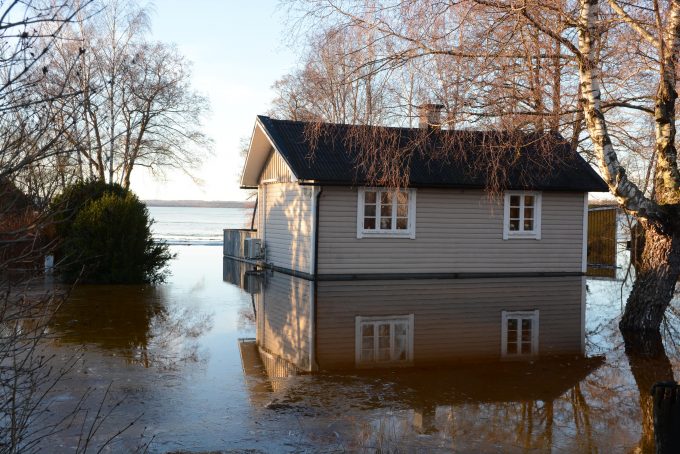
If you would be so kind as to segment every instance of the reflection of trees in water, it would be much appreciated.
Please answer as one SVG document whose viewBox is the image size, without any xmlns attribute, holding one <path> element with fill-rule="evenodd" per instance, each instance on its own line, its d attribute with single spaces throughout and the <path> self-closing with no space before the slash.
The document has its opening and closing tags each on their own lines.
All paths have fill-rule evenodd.
<svg viewBox="0 0 680 454">
<path fill-rule="evenodd" d="M 626 336 L 618 349 L 612 346 L 612 352 L 603 366 L 582 368 L 582 374 L 574 373 L 580 363 L 574 359 L 544 366 L 518 365 L 515 372 L 508 373 L 507 365 L 488 364 L 484 373 L 434 370 L 388 372 L 363 372 L 355 377 L 321 376 L 290 379 L 287 387 L 274 394 L 277 404 L 298 409 L 296 414 L 314 409 L 321 422 L 333 416 L 333 431 L 338 433 L 334 441 L 342 449 L 359 451 L 382 450 L 388 452 L 410 446 L 454 449 L 462 451 L 515 450 L 550 450 L 577 452 L 619 452 L 633 449 L 637 452 L 654 452 L 654 438 L 650 389 L 653 383 L 673 377 L 672 366 L 659 336 L 647 336 L 637 339 Z M 314 438 L 323 437 L 323 428 L 313 428 L 313 422 L 307 422 L 305 428 Z"/>
<path fill-rule="evenodd" d="M 195 339 L 211 328 L 211 316 L 186 309 L 167 305 L 162 288 L 149 286 L 80 286 L 59 310 L 50 326 L 54 333 L 54 337 L 58 343 L 83 345 L 92 344 L 104 349 L 115 351 L 123 356 L 128 363 L 140 364 L 146 367 L 153 366 L 171 368 L 182 362 L 199 360 L 198 345 Z"/>
<path fill-rule="evenodd" d="M 237 328 L 242 331 L 254 331 L 256 324 L 256 311 L 255 304 L 254 295 L 250 295 L 250 301 L 246 303 L 243 299 L 240 302 L 240 306 L 238 312 Z"/>
<path fill-rule="evenodd" d="M 491 449 L 514 450 L 544 450 L 552 446 L 572 449 L 577 452 L 591 452 L 605 449 L 609 443 L 597 442 L 596 425 L 593 420 L 601 421 L 602 413 L 614 418 L 610 404 L 592 395 L 591 378 L 603 361 L 601 357 L 583 361 L 572 357 L 564 360 L 547 362 L 503 364 L 494 363 L 474 366 L 462 365 L 456 368 L 365 372 L 350 376 L 318 376 L 290 379 L 286 388 L 274 394 L 278 406 L 297 408 L 298 412 L 314 411 L 321 421 L 328 420 L 318 413 L 327 410 L 335 422 L 332 429 L 339 434 L 335 441 L 341 449 L 356 451 L 375 449 L 388 452 L 403 450 L 410 446 L 421 448 L 425 445 L 440 449 L 444 446 L 465 452 L 484 451 Z M 308 428 L 315 438 L 321 436 L 319 431 Z"/>
<path fill-rule="evenodd" d="M 664 338 L 672 348 L 670 352 L 677 362 L 680 354 L 678 350 L 680 335 L 680 312 L 677 305 L 679 300 L 675 297 L 667 309 L 662 326 L 663 334 L 658 331 L 632 332 L 621 332 L 625 348 L 625 352 L 633 379 L 637 388 L 641 422 L 641 433 L 637 448 L 637 452 L 648 453 L 655 452 L 653 413 L 653 400 L 651 394 L 652 387 L 656 382 L 674 380 L 673 367 L 664 344 Z M 641 263 L 638 258 L 639 252 L 644 246 L 644 236 L 640 232 L 639 223 L 631 230 L 632 242 L 632 255 L 630 272 L 625 276 L 629 277 L 638 272 Z"/>
<path fill-rule="evenodd" d="M 641 415 L 641 435 L 637 450 L 644 453 L 650 453 L 655 452 L 652 398 L 650 392 L 654 383 L 661 381 L 672 381 L 674 376 L 672 366 L 663 344 L 661 333 L 652 331 L 642 333 L 624 332 L 625 351 L 629 362 L 631 372 L 638 390 Z"/>
</svg>

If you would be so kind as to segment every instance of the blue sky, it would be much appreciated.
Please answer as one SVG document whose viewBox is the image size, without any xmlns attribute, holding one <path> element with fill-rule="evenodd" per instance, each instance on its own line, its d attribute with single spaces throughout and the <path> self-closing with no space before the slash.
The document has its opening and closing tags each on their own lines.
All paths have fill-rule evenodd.
<svg viewBox="0 0 680 454">
<path fill-rule="evenodd" d="M 237 178 L 242 164 L 239 154 L 240 137 L 250 136 L 256 115 L 264 113 L 274 95 L 270 88 L 275 81 L 292 70 L 299 58 L 288 46 L 285 10 L 281 9 L 277 0 L 237 1 L 202 0 L 157 0 L 152 9 L 152 38 L 161 41 L 175 43 L 186 58 L 193 62 L 193 84 L 198 91 L 209 97 L 212 111 L 203 129 L 214 141 L 214 156 L 208 159 L 195 175 L 204 181 L 200 186 L 180 172 L 167 172 L 166 181 L 156 181 L 140 169 L 133 176 L 132 186 L 142 199 L 174 199 L 241 200 L 245 194 L 238 189 Z"/>
</svg>

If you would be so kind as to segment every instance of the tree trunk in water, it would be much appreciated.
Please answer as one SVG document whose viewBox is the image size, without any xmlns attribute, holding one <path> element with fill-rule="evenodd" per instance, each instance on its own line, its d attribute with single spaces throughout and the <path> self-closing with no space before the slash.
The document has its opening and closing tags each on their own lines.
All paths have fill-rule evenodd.
<svg viewBox="0 0 680 454">
<path fill-rule="evenodd" d="M 660 381 L 673 381 L 673 370 L 664 348 L 660 331 L 643 333 L 630 331 L 623 333 L 625 352 L 629 362 L 630 369 L 638 389 L 641 414 L 641 435 L 637 451 L 643 453 L 651 453 L 655 451 L 653 411 L 653 400 L 650 392 L 654 384 Z"/>
<path fill-rule="evenodd" d="M 644 226 L 645 232 L 644 250 L 636 266 L 636 277 L 621 320 L 619 326 L 623 332 L 630 331 L 642 332 L 659 330 L 666 310 L 673 296 L 680 272 L 680 234 L 673 228 L 671 233 L 663 232 L 652 226 Z"/>
</svg>

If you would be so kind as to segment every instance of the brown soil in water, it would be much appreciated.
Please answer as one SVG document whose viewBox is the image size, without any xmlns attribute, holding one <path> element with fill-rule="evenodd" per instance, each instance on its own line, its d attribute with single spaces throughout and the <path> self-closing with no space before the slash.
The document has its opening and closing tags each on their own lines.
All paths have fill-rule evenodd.
<svg viewBox="0 0 680 454">
<path fill-rule="evenodd" d="M 394 370 L 272 377 L 259 365 L 242 363 L 238 339 L 255 337 L 251 295 L 222 280 L 220 247 L 177 247 L 179 257 L 172 265 L 170 283 L 155 288 L 142 286 L 79 286 L 55 318 L 48 347 L 58 360 L 81 354 L 76 366 L 51 394 L 53 414 L 60 414 L 71 408 L 89 388 L 93 390 L 83 402 L 91 417 L 102 402 L 104 388 L 112 386 L 103 408 L 113 410 L 93 439 L 100 444 L 136 418 L 140 418 L 103 451 L 125 452 L 149 442 L 150 453 L 219 452 L 600 452 L 649 451 L 653 430 L 646 407 L 649 377 L 679 373 L 680 353 L 674 346 L 680 323 L 673 319 L 656 356 L 636 352 L 634 346 L 626 345 L 616 326 L 620 312 L 621 282 L 592 280 L 588 282 L 587 359 L 570 357 L 525 363 L 495 363 L 439 368 Z M 77 443 L 79 429 L 74 426 L 50 440 L 50 452 L 70 452 Z"/>
</svg>

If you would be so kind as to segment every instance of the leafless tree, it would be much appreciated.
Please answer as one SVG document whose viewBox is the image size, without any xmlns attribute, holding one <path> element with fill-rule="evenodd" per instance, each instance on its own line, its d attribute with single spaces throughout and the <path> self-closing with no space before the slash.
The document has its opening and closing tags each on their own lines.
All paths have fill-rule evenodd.
<svg viewBox="0 0 680 454">
<path fill-rule="evenodd" d="M 78 452 L 84 452 L 92 448 L 91 439 L 102 423 L 102 418 L 93 418 L 81 412 L 78 404 L 62 414 L 51 414 L 49 406 L 51 392 L 79 359 L 76 355 L 56 364 L 52 355 L 45 349 L 49 322 L 66 295 L 43 282 L 43 258 L 51 249 L 49 230 L 51 223 L 44 201 L 54 187 L 53 182 L 67 175 L 63 172 L 72 151 L 67 140 L 67 130 L 70 124 L 61 122 L 61 106 L 64 101 L 77 95 L 78 91 L 60 82 L 59 71 L 68 74 L 77 70 L 77 59 L 63 60 L 59 69 L 50 64 L 54 51 L 68 39 L 67 29 L 77 20 L 89 18 L 94 11 L 89 0 L 44 2 L 27 0 L 0 3 L 0 452 L 41 452 L 52 437 L 70 424 L 78 423 L 84 430 Z M 107 411 L 108 401 L 103 400 L 100 409 Z"/>
<path fill-rule="evenodd" d="M 480 128 L 498 130 L 532 132 L 539 135 L 556 130 L 597 164 L 610 190 L 622 207 L 644 226 L 646 239 L 643 259 L 620 326 L 624 330 L 657 331 L 671 299 L 680 271 L 680 176 L 675 145 L 676 63 L 680 49 L 680 3 L 676 0 L 633 1 L 624 3 L 617 0 L 465 0 L 456 2 L 418 1 L 301 0 L 289 2 L 302 30 L 313 24 L 315 37 L 321 28 L 369 37 L 370 52 L 360 48 L 350 54 L 355 64 L 346 71 L 345 84 L 365 79 L 364 71 L 400 92 L 411 73 L 423 81 L 417 99 L 440 99 L 449 111 L 442 127 L 454 129 Z M 379 142 L 374 137 L 367 147 L 370 165 L 382 170 L 392 168 L 394 175 L 417 147 L 372 155 L 369 150 Z M 392 99 L 392 112 L 402 111 L 383 124 L 408 124 L 412 106 L 398 105 Z M 460 150 L 442 147 L 440 159 L 455 159 Z M 546 164 L 550 162 L 549 147 L 544 147 Z"/>
<path fill-rule="evenodd" d="M 70 87 L 79 96 L 66 98 L 58 105 L 62 110 L 61 123 L 68 133 L 68 142 L 77 151 L 70 156 L 68 165 L 79 178 L 95 178 L 103 181 L 120 183 L 128 189 L 132 172 L 137 167 L 145 167 L 153 173 L 160 174 L 167 168 L 179 169 L 191 174 L 210 150 L 211 142 L 201 129 L 202 120 L 209 108 L 207 99 L 195 92 L 190 83 L 190 65 L 174 46 L 148 40 L 149 20 L 147 12 L 133 1 L 116 0 L 97 4 L 102 12 L 90 20 L 77 22 L 69 30 L 70 40 L 60 42 L 51 63 L 61 70 L 59 83 Z M 78 67 L 74 72 L 63 63 L 78 58 Z"/>
</svg>

